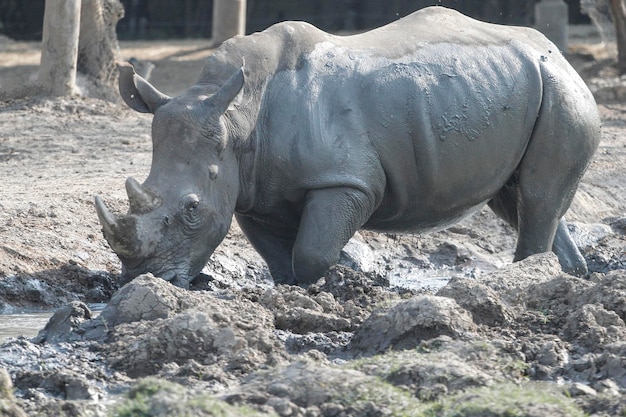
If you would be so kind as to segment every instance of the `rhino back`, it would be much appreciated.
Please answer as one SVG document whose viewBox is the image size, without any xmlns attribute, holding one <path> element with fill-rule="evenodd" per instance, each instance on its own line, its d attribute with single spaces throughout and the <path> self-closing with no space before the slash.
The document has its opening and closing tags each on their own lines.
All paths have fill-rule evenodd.
<svg viewBox="0 0 626 417">
<path fill-rule="evenodd" d="M 415 53 L 418 49 L 440 43 L 452 43 L 458 45 L 486 46 L 505 45 L 514 40 L 519 41 L 536 50 L 543 50 L 550 45 L 556 52 L 557 48 L 538 32 L 529 28 L 497 25 L 487 23 L 472 19 L 454 10 L 436 6 L 422 9 L 387 25 L 365 32 L 348 36 L 338 36 L 327 33 L 306 22 L 296 21 L 280 22 L 263 31 L 244 36 L 235 36 L 224 43 L 208 58 L 198 83 L 216 83 L 220 85 L 245 61 L 250 87 L 257 88 L 260 81 L 264 80 L 283 70 L 291 70 L 300 65 L 319 43 L 329 41 L 334 44 L 359 51 L 365 50 L 380 57 L 396 59 Z"/>
</svg>

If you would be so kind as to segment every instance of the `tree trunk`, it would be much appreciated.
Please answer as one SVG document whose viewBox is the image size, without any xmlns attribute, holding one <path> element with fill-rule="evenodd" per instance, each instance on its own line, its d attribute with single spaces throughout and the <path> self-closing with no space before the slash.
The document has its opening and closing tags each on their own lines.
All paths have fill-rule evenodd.
<svg viewBox="0 0 626 417">
<path fill-rule="evenodd" d="M 42 52 L 40 66 L 38 73 L 38 81 L 44 93 L 56 96 L 69 95 L 75 93 L 76 83 L 76 77 L 81 0 L 47 0 L 45 4 L 43 32 Z"/>
<path fill-rule="evenodd" d="M 617 66 L 619 74 L 622 75 L 626 74 L 626 7 L 625 0 L 610 0 L 610 4 L 614 22 L 616 35 L 618 55 L 618 61 Z"/>
<path fill-rule="evenodd" d="M 118 22 L 124 15 L 124 8 L 119 0 L 82 0 L 80 24 L 80 33 L 78 51 L 78 71 L 98 84 L 113 85 L 117 80 L 117 73 L 115 61 L 121 59 L 116 32 L 116 26 Z"/>
</svg>

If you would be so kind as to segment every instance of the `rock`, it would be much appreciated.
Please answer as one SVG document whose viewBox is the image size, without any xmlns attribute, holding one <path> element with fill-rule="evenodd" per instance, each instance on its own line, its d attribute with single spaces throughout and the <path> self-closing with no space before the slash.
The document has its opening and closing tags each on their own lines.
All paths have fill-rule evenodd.
<svg viewBox="0 0 626 417">
<path fill-rule="evenodd" d="M 595 396 L 598 394 L 596 390 L 589 386 L 579 382 L 575 382 L 570 385 L 567 389 L 567 393 L 573 397 L 584 396 Z"/>
<path fill-rule="evenodd" d="M 168 318 L 186 309 L 202 303 L 202 299 L 198 294 L 181 289 L 162 279 L 148 273 L 137 277 L 116 292 L 100 315 L 100 319 L 105 322 L 107 326 L 112 327 L 124 323 L 130 323 L 142 320 L 154 320 L 160 318 Z"/>
<path fill-rule="evenodd" d="M 421 295 L 405 301 L 398 302 L 390 308 L 382 308 L 374 312 L 355 333 L 354 337 L 348 347 L 353 352 L 358 355 L 373 355 L 391 349 L 398 350 L 415 348 L 422 341 L 445 335 L 455 338 L 459 338 L 474 332 L 476 328 L 469 313 L 450 298 L 427 295 Z"/>
<path fill-rule="evenodd" d="M 285 366 L 281 366 L 270 370 L 255 373 L 238 388 L 225 395 L 225 399 L 230 403 L 253 403 L 262 408 L 268 407 L 281 415 L 304 416 L 372 416 L 395 415 L 411 415 L 420 405 L 418 400 L 410 396 L 408 392 L 397 388 L 374 377 L 353 369 L 337 366 L 332 366 L 309 360 L 300 360 Z M 281 414 L 288 411 L 293 414 Z M 298 414 L 293 412 L 299 410 Z"/>
<path fill-rule="evenodd" d="M 87 321 L 92 319 L 93 315 L 91 311 L 87 305 L 78 301 L 74 301 L 69 304 L 57 310 L 47 323 L 43 330 L 39 331 L 38 335 L 33 340 L 34 343 L 56 343 L 64 341 L 77 340 L 80 338 L 72 333 L 79 330 L 80 325 Z"/>
<path fill-rule="evenodd" d="M 437 292 L 436 296 L 446 297 L 454 299 L 459 305 L 467 310 L 472 314 L 473 320 L 476 324 L 482 324 L 490 326 L 505 326 L 510 324 L 514 320 L 515 314 L 513 310 L 503 303 L 498 294 L 492 289 L 473 279 L 453 277 L 448 284 Z"/>
<path fill-rule="evenodd" d="M 575 341 L 581 345 L 592 351 L 600 349 L 606 344 L 621 340 L 626 337 L 626 326 L 623 320 L 613 311 L 606 310 L 601 304 L 586 304 L 575 310 L 567 317 L 567 321 L 563 331 L 564 336 L 571 341 Z"/>
<path fill-rule="evenodd" d="M 350 239 L 341 252 L 339 264 L 343 265 L 354 270 L 367 273 L 372 271 L 374 268 L 373 264 L 374 254 L 370 246 L 363 242 L 358 232 L 354 237 Z"/>
<path fill-rule="evenodd" d="M 577 302 L 578 306 L 586 304 L 601 304 L 605 309 L 616 312 L 622 320 L 626 321 L 626 270 L 614 270 L 598 278 L 595 286 L 591 287 L 585 291 L 578 297 Z"/>
<path fill-rule="evenodd" d="M 531 256 L 521 261 L 507 265 L 489 274 L 476 278 L 478 282 L 490 288 L 506 302 L 510 305 L 523 305 L 525 301 L 526 289 L 530 286 L 545 282 L 563 273 L 557 257 L 554 253 L 549 252 Z"/>
<path fill-rule="evenodd" d="M 111 343 L 107 348 L 107 356 L 112 367 L 124 371 L 133 377 L 156 375 L 164 365 L 172 361 L 183 367 L 188 361 L 193 360 L 203 365 L 215 365 L 221 368 L 227 368 L 234 373 L 247 373 L 263 365 L 275 364 L 281 361 L 286 353 L 274 334 L 273 316 L 258 305 L 246 300 L 222 300 L 206 294 L 202 306 L 196 307 L 178 313 L 163 311 L 169 317 L 151 320 L 143 320 L 119 325 L 112 330 L 109 336 Z"/>
<path fill-rule="evenodd" d="M 281 286 L 265 292 L 260 299 L 260 303 L 274 313 L 276 329 L 286 330 L 299 334 L 318 332 L 322 333 L 334 331 L 339 332 L 350 330 L 352 326 L 352 322 L 336 313 L 343 313 L 343 308 L 336 302 L 331 294 L 327 292 L 321 292 L 312 297 L 299 287 L 287 286 Z"/>
</svg>

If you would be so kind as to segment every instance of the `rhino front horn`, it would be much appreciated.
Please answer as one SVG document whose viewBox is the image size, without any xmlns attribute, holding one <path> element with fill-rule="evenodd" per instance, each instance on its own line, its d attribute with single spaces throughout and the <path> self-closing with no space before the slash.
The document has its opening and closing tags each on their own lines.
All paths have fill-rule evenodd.
<svg viewBox="0 0 626 417">
<path fill-rule="evenodd" d="M 108 236 L 114 236 L 118 228 L 117 221 L 114 215 L 108 211 L 102 200 L 99 196 L 95 196 L 95 204 L 98 217 L 100 222 L 102 226 L 105 237 Z"/>
<path fill-rule="evenodd" d="M 159 207 L 161 203 L 161 199 L 156 195 L 142 186 L 138 181 L 131 177 L 126 180 L 126 189 L 129 200 L 130 208 L 130 212 L 139 214 L 146 213 Z"/>
<path fill-rule="evenodd" d="M 132 258 L 137 256 L 140 249 L 140 245 L 135 236 L 135 220 L 134 216 L 126 216 L 119 219 L 108 210 L 99 196 L 95 196 L 95 204 L 98 217 L 101 224 L 103 233 L 105 238 L 115 253 L 121 256 Z"/>
</svg>

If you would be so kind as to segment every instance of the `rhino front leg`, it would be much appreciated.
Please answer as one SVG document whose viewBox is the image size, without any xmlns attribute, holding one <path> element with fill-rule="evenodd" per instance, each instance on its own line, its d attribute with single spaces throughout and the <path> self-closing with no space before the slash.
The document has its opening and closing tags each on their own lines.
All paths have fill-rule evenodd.
<svg viewBox="0 0 626 417">
<path fill-rule="evenodd" d="M 235 217 L 241 229 L 249 241 L 255 249 L 263 258 L 268 266 L 273 279 L 276 284 L 288 284 L 293 285 L 297 283 L 292 268 L 292 251 L 295 240 L 295 231 L 292 233 L 284 233 L 280 234 L 264 225 L 247 216 L 236 214 Z"/>
<path fill-rule="evenodd" d="M 330 267 L 339 261 L 341 251 L 357 230 L 364 224 L 374 211 L 376 204 L 374 199 L 363 192 L 355 189 L 344 187 L 337 188 L 312 190 L 307 193 L 306 201 L 293 251 L 293 269 L 297 284 L 302 285 L 308 285 L 313 283 L 325 274 Z"/>
</svg>

